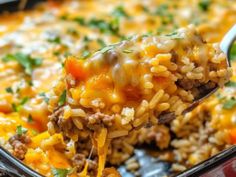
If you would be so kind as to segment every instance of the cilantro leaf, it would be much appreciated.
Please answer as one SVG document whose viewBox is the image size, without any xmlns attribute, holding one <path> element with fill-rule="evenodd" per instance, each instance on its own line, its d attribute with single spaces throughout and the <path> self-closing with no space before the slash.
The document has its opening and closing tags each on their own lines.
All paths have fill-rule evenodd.
<svg viewBox="0 0 236 177">
<path fill-rule="evenodd" d="M 8 87 L 5 89 L 7 93 L 13 93 L 13 89 L 10 87 Z"/>
<path fill-rule="evenodd" d="M 236 43 L 234 43 L 231 48 L 230 55 L 230 59 L 231 61 L 235 61 L 236 59 Z"/>
<path fill-rule="evenodd" d="M 230 81 L 229 82 L 225 84 L 225 86 L 230 87 L 236 87 L 236 82 Z"/>
<path fill-rule="evenodd" d="M 211 0 L 202 0 L 198 3 L 198 7 L 203 11 L 207 11 L 209 8 L 211 4 Z"/>
<path fill-rule="evenodd" d="M 99 50 L 100 52 L 104 54 L 105 53 L 109 51 L 110 50 L 114 49 L 115 45 L 109 45 Z"/>
<path fill-rule="evenodd" d="M 82 53 L 82 58 L 84 59 L 88 58 L 91 54 L 89 50 L 84 49 Z"/>
<path fill-rule="evenodd" d="M 43 97 L 45 102 L 48 103 L 49 103 L 49 99 L 46 95 L 45 93 L 41 93 L 38 95 Z"/>
<path fill-rule="evenodd" d="M 29 99 L 28 97 L 24 97 L 17 106 L 14 102 L 12 105 L 12 108 L 14 112 L 16 112 L 20 111 L 22 107 Z"/>
<path fill-rule="evenodd" d="M 170 37 L 172 39 L 183 39 L 183 36 L 182 38 L 176 30 L 175 32 L 169 33 L 171 34 L 166 34 L 166 36 Z"/>
<path fill-rule="evenodd" d="M 18 52 L 19 53 L 11 54 L 7 54 L 7 55 L 3 57 L 2 61 L 5 62 L 12 61 L 16 61 L 23 67 L 26 74 L 31 75 L 33 70 L 33 67 L 40 66 L 42 63 L 42 59 L 38 58 L 33 58 L 29 55 Z"/>
<path fill-rule="evenodd" d="M 27 133 L 28 129 L 25 128 L 20 125 L 19 124 L 16 128 L 16 131 L 17 135 L 22 135 L 26 133 Z"/>
<path fill-rule="evenodd" d="M 126 50 L 123 50 L 123 54 L 124 53 L 128 54 L 133 52 L 133 50 L 128 49 L 124 49 Z"/>
<path fill-rule="evenodd" d="M 51 43 L 60 44 L 61 44 L 61 38 L 58 36 L 54 36 L 56 37 L 51 38 L 50 37 L 47 41 Z"/>
<path fill-rule="evenodd" d="M 106 44 L 102 39 L 98 38 L 97 41 L 97 42 L 101 47 L 105 47 L 106 45 Z"/>
<path fill-rule="evenodd" d="M 66 98 L 66 91 L 65 89 L 61 95 L 60 94 L 58 105 L 61 106 L 65 104 Z"/>
<path fill-rule="evenodd" d="M 87 22 L 87 26 L 94 29 L 97 29 L 102 33 L 117 35 L 118 35 L 119 29 L 119 20 L 116 18 L 109 22 L 106 21 L 101 19 L 91 18 L 93 19 L 91 19 Z"/>
<path fill-rule="evenodd" d="M 34 121 L 31 115 L 29 115 L 27 119 L 28 124 L 29 123 L 32 123 Z"/>
<path fill-rule="evenodd" d="M 129 18 L 130 18 L 130 17 L 125 10 L 123 6 L 120 6 L 116 7 L 112 13 L 113 16 L 117 18 L 123 18 L 121 17 Z"/>
<path fill-rule="evenodd" d="M 68 174 L 70 170 L 66 169 L 52 168 L 52 173 L 54 177 L 66 177 Z"/>
<path fill-rule="evenodd" d="M 81 25 L 86 25 L 85 19 L 81 17 L 77 17 L 72 20 Z"/>
<path fill-rule="evenodd" d="M 236 99 L 234 98 L 232 98 L 228 100 L 223 104 L 223 108 L 226 109 L 231 109 L 236 106 Z"/>
</svg>

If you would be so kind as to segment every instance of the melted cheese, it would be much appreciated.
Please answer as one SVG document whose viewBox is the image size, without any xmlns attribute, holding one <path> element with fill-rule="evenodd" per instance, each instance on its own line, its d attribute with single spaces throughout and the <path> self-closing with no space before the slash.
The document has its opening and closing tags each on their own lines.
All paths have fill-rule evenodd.
<svg viewBox="0 0 236 177">
<path fill-rule="evenodd" d="M 133 0 L 120 2 L 116 0 L 86 1 L 67 1 L 63 3 L 52 4 L 52 2 L 42 5 L 41 8 L 35 10 L 6 15 L 1 15 L 0 22 L 0 55 L 1 59 L 5 54 L 21 51 L 43 58 L 43 64 L 33 70 L 32 79 L 34 86 L 27 86 L 24 73 L 21 67 L 15 62 L 4 63 L 0 59 L 0 137 L 5 141 L 15 133 L 16 126 L 21 125 L 29 129 L 32 137 L 32 143 L 28 144 L 29 149 L 23 162 L 46 176 L 52 176 L 50 166 L 70 168 L 70 163 L 67 157 L 56 149 L 52 147 L 44 151 L 41 142 L 50 137 L 46 131 L 47 117 L 47 111 L 39 111 L 45 107 L 38 107 L 29 101 L 28 109 L 24 109 L 19 112 L 12 113 L 12 103 L 19 101 L 17 94 L 12 94 L 6 93 L 5 89 L 8 87 L 20 88 L 23 97 L 28 96 L 32 99 L 36 98 L 38 94 L 50 90 L 54 82 L 61 73 L 61 62 L 66 54 L 65 44 L 72 55 L 80 55 L 84 45 L 84 36 L 87 35 L 94 41 L 101 39 L 108 44 L 120 41 L 119 37 L 104 33 L 101 34 L 98 30 L 84 26 L 80 26 L 74 22 L 59 19 L 61 16 L 68 14 L 69 18 L 80 17 L 87 19 L 93 18 L 110 20 L 112 17 L 111 13 L 117 6 L 122 5 L 131 19 L 127 18 L 121 18 L 120 32 L 127 36 L 135 34 L 143 34 L 151 31 L 168 33 L 174 29 L 176 25 L 180 26 L 185 26 L 191 23 L 198 23 L 197 27 L 201 33 L 208 42 L 219 42 L 230 27 L 236 23 L 236 3 L 233 1 L 215 0 L 207 11 L 201 11 L 198 6 L 199 0 L 189 0 L 167 1 L 163 0 L 153 1 L 141 1 Z M 221 130 L 229 129 L 235 130 L 236 125 L 233 118 L 236 116 L 236 109 L 224 110 L 221 108 L 222 104 L 214 97 L 210 97 L 208 102 L 203 104 L 201 109 L 205 109 L 210 110 L 213 118 L 211 123 L 214 128 Z M 98 136 L 99 167 L 97 176 L 101 176 L 105 164 L 107 151 L 109 144 L 108 140 L 102 136 Z M 169 11 L 173 14 L 174 22 L 164 24 L 162 17 L 151 14 L 150 11 L 154 11 L 164 3 L 169 6 Z M 48 42 L 49 35 L 60 35 L 62 45 Z M 101 47 L 96 41 L 89 44 L 90 51 L 95 51 Z M 27 114 L 32 114 L 35 121 L 32 123 L 27 122 Z M 87 176 L 88 162 L 81 173 L 82 176 Z M 72 29 L 76 30 L 78 34 L 75 35 L 67 32 Z M 36 130 L 40 133 L 36 136 L 30 131 Z M 232 80 L 236 80 L 235 76 Z M 35 112 L 35 108 L 39 110 Z"/>
</svg>

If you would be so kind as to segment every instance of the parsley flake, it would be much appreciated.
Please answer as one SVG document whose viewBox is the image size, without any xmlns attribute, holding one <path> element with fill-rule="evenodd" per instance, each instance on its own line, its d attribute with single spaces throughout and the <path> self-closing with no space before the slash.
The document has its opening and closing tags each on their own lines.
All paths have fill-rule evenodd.
<svg viewBox="0 0 236 177">
<path fill-rule="evenodd" d="M 113 16 L 117 18 L 123 18 L 121 17 L 129 18 L 130 18 L 130 17 L 125 10 L 123 6 L 120 6 L 116 7 L 112 13 Z"/>
<path fill-rule="evenodd" d="M 58 105 L 61 106 L 65 104 L 66 98 L 66 90 L 64 90 L 60 96 L 59 99 Z"/>
<path fill-rule="evenodd" d="M 225 84 L 225 86 L 230 87 L 236 87 L 236 82 L 230 81 L 229 82 Z"/>
<path fill-rule="evenodd" d="M 66 169 L 52 168 L 52 173 L 54 177 L 66 177 L 68 174 L 70 170 Z"/>
<path fill-rule="evenodd" d="M 223 108 L 226 109 L 231 109 L 236 106 L 236 99 L 234 98 L 232 98 L 228 100 L 223 104 Z"/>
<path fill-rule="evenodd" d="M 10 87 L 8 87 L 5 89 L 7 93 L 13 93 L 13 89 Z"/>
<path fill-rule="evenodd" d="M 202 0 L 198 3 L 198 7 L 203 11 L 207 11 L 209 8 L 211 4 L 211 0 Z"/>
<path fill-rule="evenodd" d="M 23 67 L 26 74 L 31 75 L 34 67 L 39 66 L 42 64 L 42 59 L 38 58 L 33 58 L 29 55 L 18 52 L 19 53 L 13 54 L 8 54 L 4 57 L 2 58 L 3 62 L 16 61 Z"/>
<path fill-rule="evenodd" d="M 27 133 L 28 129 L 25 128 L 20 125 L 19 125 L 16 127 L 16 131 L 17 135 L 21 135 L 20 136 Z"/>
<path fill-rule="evenodd" d="M 235 61 L 236 59 L 236 43 L 234 43 L 231 48 L 230 55 L 230 59 L 231 61 Z"/>
</svg>

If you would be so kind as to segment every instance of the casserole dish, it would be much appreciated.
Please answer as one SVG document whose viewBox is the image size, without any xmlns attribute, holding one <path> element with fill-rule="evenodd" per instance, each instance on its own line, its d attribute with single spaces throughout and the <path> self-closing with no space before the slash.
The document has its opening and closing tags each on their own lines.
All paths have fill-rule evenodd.
<svg viewBox="0 0 236 177">
<path fill-rule="evenodd" d="M 139 170 L 142 176 L 144 176 L 151 173 L 151 176 L 159 176 L 168 174 L 172 173 L 169 171 L 170 167 L 170 163 L 167 162 L 159 163 L 159 161 L 157 162 L 161 168 L 161 170 L 160 168 L 161 173 L 157 175 L 155 171 L 157 171 L 158 167 L 154 164 L 156 163 L 152 163 L 154 167 L 153 167 L 149 170 L 152 172 L 146 172 L 147 168 L 144 169 L 140 168 L 140 170 Z M 222 152 L 225 155 L 219 156 L 223 158 L 216 157 L 217 160 L 218 158 L 223 161 L 227 160 L 229 157 L 234 156 L 235 156 L 235 147 L 231 147 L 233 148 L 228 150 L 230 151 Z M 196 170 L 196 168 L 192 169 L 194 170 L 187 171 L 182 174 L 188 176 L 194 175 L 197 176 L 201 176 L 198 174 L 192 172 Z M 120 171 L 121 171 L 122 176 L 133 175 L 128 172 L 125 170 L 123 170 L 127 172 L 124 172 L 123 174 L 122 170 L 125 169 L 121 167 Z M 52 43 L 56 43 L 61 40 L 58 38 L 56 38 L 52 40 L 50 39 L 48 39 L 54 42 Z M 138 155 L 143 154 L 143 158 L 145 157 L 145 153 L 142 151 L 137 151 L 137 153 Z M 205 165 L 205 164 L 209 163 L 209 161 L 205 163 L 204 164 L 204 165 L 200 165 L 200 166 L 197 171 L 202 171 L 201 167 Z M 216 160 L 210 160 L 210 162 L 216 163 L 220 163 Z M 81 19 L 76 19 L 80 22 L 77 23 L 84 23 L 80 21 L 82 20 Z M 118 10 L 120 11 L 118 12 L 122 14 L 122 10 Z M 208 170 L 208 167 L 210 170 L 210 167 L 206 165 Z M 67 17 L 63 17 L 61 18 L 65 18 Z M 73 31 L 73 35 L 75 35 L 74 33 Z M 4 152 L 5 156 L 6 155 L 5 152 Z M 147 156 L 148 158 L 150 157 L 148 156 Z M 138 157 L 135 158 L 138 159 Z M 152 166 L 151 163 L 150 166 Z M 32 2 L 31 0 L 30 2 Z M 177 144 L 176 146 L 178 146 Z M 150 161 L 152 161 L 151 159 Z M 165 7 L 164 8 L 165 10 Z"/>
</svg>

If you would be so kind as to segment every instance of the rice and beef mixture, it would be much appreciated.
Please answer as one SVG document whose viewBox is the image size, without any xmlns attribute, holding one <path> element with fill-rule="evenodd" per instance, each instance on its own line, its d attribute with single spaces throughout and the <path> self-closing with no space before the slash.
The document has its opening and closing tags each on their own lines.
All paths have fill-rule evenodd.
<svg viewBox="0 0 236 177">
<path fill-rule="evenodd" d="M 75 147 L 73 151 L 76 158 L 82 159 L 77 169 L 79 173 L 85 165 L 85 157 L 88 157 L 92 148 L 92 154 L 91 158 L 98 162 L 98 167 L 91 170 L 91 174 L 97 169 L 97 176 L 101 175 L 106 161 L 106 157 L 109 152 L 108 148 L 111 142 L 111 147 L 117 143 L 121 146 L 122 137 L 126 136 L 135 129 L 138 129 L 146 125 L 156 125 L 162 119 L 172 119 L 181 117 L 183 112 L 195 101 L 202 97 L 206 92 L 219 86 L 221 87 L 228 81 L 231 74 L 231 70 L 227 65 L 225 55 L 220 50 L 218 44 L 210 44 L 204 42 L 192 25 L 165 36 L 137 36 L 114 45 L 110 45 L 103 48 L 86 60 L 82 60 L 72 56 L 67 58 L 65 62 L 65 74 L 52 91 L 49 103 L 49 109 L 52 113 L 49 117 L 48 129 L 50 134 L 62 133 L 64 137 L 65 142 L 72 141 Z M 148 137 L 149 141 L 153 140 L 162 148 L 168 147 L 170 137 L 168 138 L 168 131 L 163 127 L 153 127 Z M 123 145 L 131 154 L 133 149 L 131 145 L 127 143 Z M 107 161 L 119 163 L 115 158 L 109 158 Z M 167 142 L 162 142 L 163 133 Z M 110 147 L 110 152 L 114 149 Z M 113 141 L 114 138 L 119 138 Z"/>
</svg>

